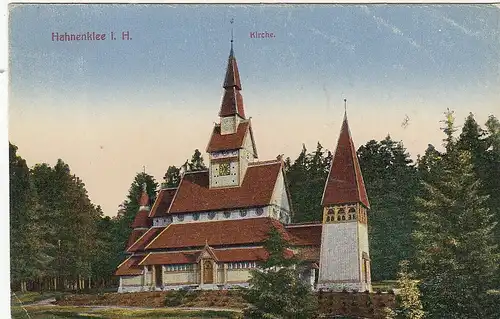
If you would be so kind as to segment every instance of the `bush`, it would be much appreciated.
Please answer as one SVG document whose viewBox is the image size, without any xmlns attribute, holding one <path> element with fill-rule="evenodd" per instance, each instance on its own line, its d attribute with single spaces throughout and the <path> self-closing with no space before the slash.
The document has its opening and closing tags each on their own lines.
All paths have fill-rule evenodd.
<svg viewBox="0 0 500 319">
<path fill-rule="evenodd" d="M 184 298 L 188 292 L 185 290 L 181 290 L 177 291 L 172 291 L 168 293 L 165 297 L 165 306 L 170 307 L 175 307 L 179 306 L 183 304 Z"/>
</svg>

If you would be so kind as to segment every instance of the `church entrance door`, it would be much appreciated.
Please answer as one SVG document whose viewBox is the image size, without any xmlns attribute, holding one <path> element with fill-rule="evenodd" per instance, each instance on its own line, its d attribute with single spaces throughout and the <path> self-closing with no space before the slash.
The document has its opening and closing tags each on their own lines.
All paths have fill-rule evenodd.
<svg viewBox="0 0 500 319">
<path fill-rule="evenodd" d="M 162 285 L 162 266 L 160 265 L 155 265 L 155 283 L 156 287 L 161 287 Z"/>
<path fill-rule="evenodd" d="M 204 260 L 203 263 L 203 276 L 204 278 L 203 283 L 206 284 L 213 284 L 214 279 L 213 268 L 213 264 L 211 260 Z"/>
</svg>

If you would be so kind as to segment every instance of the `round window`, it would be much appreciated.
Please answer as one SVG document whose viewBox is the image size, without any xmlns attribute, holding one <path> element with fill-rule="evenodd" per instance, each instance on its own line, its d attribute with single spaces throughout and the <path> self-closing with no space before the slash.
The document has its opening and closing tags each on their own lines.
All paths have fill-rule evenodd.
<svg viewBox="0 0 500 319">
<path fill-rule="evenodd" d="M 264 212 L 264 209 L 261 207 L 260 207 L 256 209 L 256 214 L 257 216 L 261 216 Z"/>
<path fill-rule="evenodd" d="M 200 216 L 200 214 L 198 213 L 194 213 L 193 216 L 194 221 L 195 220 L 199 220 Z"/>
<path fill-rule="evenodd" d="M 177 217 L 179 221 L 183 221 L 184 219 L 184 215 L 178 215 Z"/>
</svg>

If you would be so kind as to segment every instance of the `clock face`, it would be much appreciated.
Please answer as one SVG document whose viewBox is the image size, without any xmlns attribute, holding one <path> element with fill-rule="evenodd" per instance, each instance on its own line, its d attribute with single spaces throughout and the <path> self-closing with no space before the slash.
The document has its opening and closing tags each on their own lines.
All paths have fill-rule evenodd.
<svg viewBox="0 0 500 319">
<path fill-rule="evenodd" d="M 219 176 L 226 176 L 230 175 L 230 163 L 223 163 L 219 164 Z"/>
</svg>

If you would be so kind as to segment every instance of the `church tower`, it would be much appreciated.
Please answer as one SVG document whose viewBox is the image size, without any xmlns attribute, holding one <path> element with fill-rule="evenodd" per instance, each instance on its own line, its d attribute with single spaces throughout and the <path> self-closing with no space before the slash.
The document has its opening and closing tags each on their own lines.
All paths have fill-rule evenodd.
<svg viewBox="0 0 500 319">
<path fill-rule="evenodd" d="M 240 187 L 244 177 L 249 163 L 257 159 L 257 153 L 251 125 L 251 119 L 246 119 L 242 96 L 240 92 L 242 88 L 237 64 L 232 45 L 231 46 L 225 78 L 223 84 L 224 92 L 219 113 L 220 121 L 215 124 L 207 149 L 207 153 L 209 153 L 209 180 L 210 188 L 227 187 Z"/>
<path fill-rule="evenodd" d="M 323 217 L 318 288 L 337 290 L 350 289 L 355 289 L 359 291 L 371 290 L 370 263 L 367 224 L 367 211 L 370 207 L 364 183 L 355 148 L 349 128 L 346 114 L 345 114 L 337 144 L 322 198 Z"/>
<path fill-rule="evenodd" d="M 132 230 L 133 229 L 129 237 L 127 248 L 128 248 L 135 243 L 137 239 L 141 237 L 152 225 L 151 220 L 148 216 L 150 211 L 150 199 L 147 193 L 146 187 L 146 183 L 144 183 L 140 198 L 139 199 L 139 203 L 140 207 L 131 226 Z"/>
</svg>

